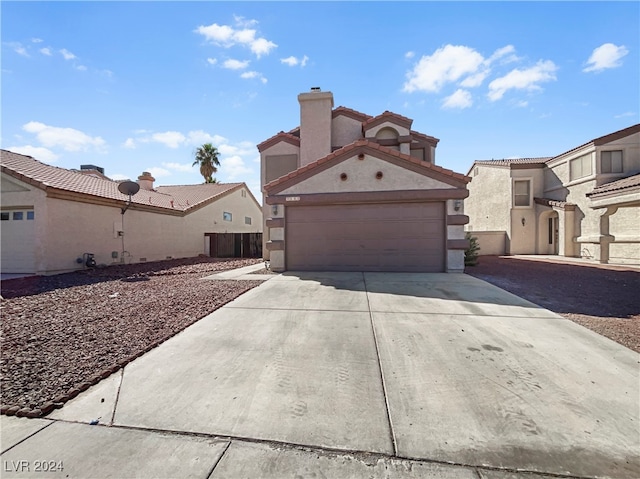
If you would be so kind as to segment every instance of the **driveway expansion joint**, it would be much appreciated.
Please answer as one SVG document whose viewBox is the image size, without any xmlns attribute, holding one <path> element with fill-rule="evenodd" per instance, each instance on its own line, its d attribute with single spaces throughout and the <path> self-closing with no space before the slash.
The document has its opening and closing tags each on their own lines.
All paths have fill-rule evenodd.
<svg viewBox="0 0 640 479">
<path fill-rule="evenodd" d="M 362 273 L 365 292 L 367 300 L 367 304 L 369 311 L 369 317 L 375 348 L 378 367 L 382 389 L 385 402 L 385 409 L 389 430 L 390 438 L 395 456 L 398 451 L 397 442 L 391 416 L 390 408 L 386 385 L 380 356 L 378 339 L 376 334 L 374 322 L 369 299 L 369 294 L 366 281 L 366 275 Z"/>
<path fill-rule="evenodd" d="M 91 425 L 87 423 L 78 423 L 72 420 L 52 420 L 52 424 L 56 422 L 76 424 L 83 424 L 88 427 L 100 427 L 160 434 L 171 436 L 191 437 L 226 442 L 225 454 L 233 442 L 264 445 L 277 449 L 292 451 L 312 453 L 331 457 L 343 455 L 362 460 L 392 460 L 409 461 L 421 464 L 429 464 L 465 468 L 475 471 L 487 471 L 517 474 L 545 476 L 550 478 L 571 479 L 596 479 L 595 476 L 587 476 L 555 473 L 542 471 L 482 465 L 426 458 L 419 458 L 407 455 L 393 454 L 363 450 L 336 448 L 249 437 L 222 434 L 222 435 L 198 432 L 169 430 L 116 424 L 110 426 L 105 424 Z M 212 474 L 224 455 L 223 453 L 212 469 L 208 477 Z M 43 430 L 43 428 L 36 432 L 32 436 Z"/>
</svg>

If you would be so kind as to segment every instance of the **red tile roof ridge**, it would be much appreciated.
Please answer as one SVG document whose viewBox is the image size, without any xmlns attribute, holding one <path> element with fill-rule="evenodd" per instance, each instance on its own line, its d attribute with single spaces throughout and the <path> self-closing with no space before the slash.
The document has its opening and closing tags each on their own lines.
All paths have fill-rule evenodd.
<svg viewBox="0 0 640 479">
<path fill-rule="evenodd" d="M 299 147 L 300 142 L 300 138 L 290 133 L 285 132 L 281 131 L 266 140 L 265 140 L 257 145 L 257 149 L 260 151 L 275 144 L 279 141 L 288 141 L 298 145 Z"/>
<path fill-rule="evenodd" d="M 449 176 L 468 183 L 471 179 L 470 177 L 436 165 L 418 160 L 415 158 L 388 147 L 380 145 L 378 143 L 365 139 L 359 139 L 337 150 L 326 156 L 295 170 L 264 185 L 267 190 L 289 179 L 296 177 L 304 171 L 311 170 L 336 157 L 359 147 L 367 147 L 379 150 L 386 153 L 417 165 L 423 168 L 431 169 L 444 175 Z"/>
<path fill-rule="evenodd" d="M 413 123 L 413 119 L 404 116 L 388 110 L 385 110 L 384 112 L 363 122 L 363 128 L 370 124 L 385 118 L 393 118 L 399 120 L 403 123 L 408 123 L 409 125 Z"/>
<path fill-rule="evenodd" d="M 24 155 L 6 150 L 0 150 L 2 171 L 20 180 L 43 189 L 51 188 L 90 196 L 120 201 L 126 201 L 126 196 L 119 192 L 117 188 L 120 182 L 82 174 L 76 171 L 46 164 L 30 156 Z M 152 190 L 140 190 L 137 194 L 132 196 L 132 203 L 146 205 L 151 204 L 155 207 L 165 209 L 177 209 L 185 211 L 214 198 L 225 192 L 234 188 L 243 183 L 215 184 L 217 191 L 213 192 L 203 188 L 204 184 L 192 185 L 180 185 L 160 186 Z M 198 190 L 199 194 L 195 194 L 194 190 Z"/>
<path fill-rule="evenodd" d="M 332 112 L 332 116 L 336 116 L 341 113 L 348 113 L 368 119 L 372 118 L 372 116 L 361 112 L 354 109 L 343 106 L 337 106 Z"/>
</svg>

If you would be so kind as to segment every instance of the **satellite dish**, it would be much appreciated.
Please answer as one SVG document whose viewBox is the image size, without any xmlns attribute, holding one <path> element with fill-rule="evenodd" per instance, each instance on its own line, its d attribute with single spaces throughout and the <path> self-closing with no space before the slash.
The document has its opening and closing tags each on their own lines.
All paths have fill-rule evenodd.
<svg viewBox="0 0 640 479">
<path fill-rule="evenodd" d="M 132 181 L 123 181 L 118 185 L 118 189 L 122 194 L 127 195 L 130 197 L 138 192 L 141 186 L 137 183 Z"/>
</svg>

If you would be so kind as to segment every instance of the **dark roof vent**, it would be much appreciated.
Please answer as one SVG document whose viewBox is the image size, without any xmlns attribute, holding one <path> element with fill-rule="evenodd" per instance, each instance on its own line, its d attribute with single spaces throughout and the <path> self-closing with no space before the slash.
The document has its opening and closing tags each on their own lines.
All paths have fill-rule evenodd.
<svg viewBox="0 0 640 479">
<path fill-rule="evenodd" d="M 321 90 L 321 88 L 319 87 L 311 87 L 311 91 L 314 92 L 320 92 Z"/>
<path fill-rule="evenodd" d="M 81 165 L 80 168 L 82 170 L 95 170 L 99 172 L 104 175 L 104 169 L 105 168 L 94 165 L 90 165 L 86 164 L 88 165 Z"/>
</svg>

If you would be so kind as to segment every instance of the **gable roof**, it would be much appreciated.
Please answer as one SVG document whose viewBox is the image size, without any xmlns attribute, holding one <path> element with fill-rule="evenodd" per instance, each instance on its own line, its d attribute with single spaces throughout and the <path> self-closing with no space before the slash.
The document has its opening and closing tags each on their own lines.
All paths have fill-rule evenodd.
<svg viewBox="0 0 640 479">
<path fill-rule="evenodd" d="M 363 123 L 362 127 L 364 132 L 385 122 L 389 121 L 390 122 L 406 128 L 410 129 L 413 120 L 407 117 L 386 110 L 381 114 L 365 121 Z"/>
<path fill-rule="evenodd" d="M 622 138 L 640 132 L 640 124 L 636 124 L 631 126 L 606 135 L 596 138 L 553 157 L 548 159 L 546 163 L 549 163 L 556 159 L 578 150 L 587 146 L 599 146 Z"/>
<path fill-rule="evenodd" d="M 257 149 L 261 152 L 266 149 L 267 149 L 276 144 L 283 141 L 298 147 L 300 146 L 299 127 L 291 131 L 293 132 L 297 130 L 298 132 L 298 136 L 294 136 L 291 132 L 287 133 L 282 131 L 273 136 L 257 145 Z"/>
<path fill-rule="evenodd" d="M 414 170 L 449 184 L 460 187 L 471 181 L 469 177 L 441 167 L 422 161 L 393 149 L 368 140 L 362 139 L 345 146 L 320 159 L 306 165 L 268 183 L 264 187 L 268 194 L 280 191 L 313 175 L 358 154 L 365 153 L 378 158 L 384 159 L 402 167 Z"/>
<path fill-rule="evenodd" d="M 119 182 L 85 174 L 79 172 L 45 164 L 31 157 L 6 150 L 0 150 L 1 171 L 12 177 L 46 191 L 48 196 L 64 197 L 71 200 L 111 205 L 120 207 L 129 199 L 118 190 Z M 229 193 L 243 186 L 245 183 L 229 183 L 225 184 L 209 184 L 174 186 L 162 186 L 152 190 L 141 190 L 131 198 L 132 207 L 163 213 L 187 213 L 204 206 Z"/>
<path fill-rule="evenodd" d="M 507 168 L 511 168 L 512 166 L 521 165 L 531 165 L 532 168 L 544 166 L 551 157 L 541 157 L 537 158 L 521 158 L 503 159 L 481 160 L 475 160 L 468 172 L 469 175 L 475 166 L 485 166 Z"/>
<path fill-rule="evenodd" d="M 640 187 L 640 174 L 635 174 L 635 175 L 624 178 L 611 182 L 595 187 L 592 191 L 586 194 L 587 197 L 596 196 L 596 195 L 614 192 L 618 192 L 624 190 Z"/>
<path fill-rule="evenodd" d="M 332 118 L 342 115 L 353 119 L 362 122 L 364 122 L 372 117 L 372 116 L 343 106 L 339 106 L 332 111 Z"/>
</svg>

